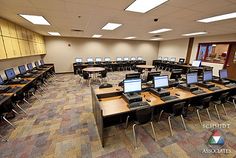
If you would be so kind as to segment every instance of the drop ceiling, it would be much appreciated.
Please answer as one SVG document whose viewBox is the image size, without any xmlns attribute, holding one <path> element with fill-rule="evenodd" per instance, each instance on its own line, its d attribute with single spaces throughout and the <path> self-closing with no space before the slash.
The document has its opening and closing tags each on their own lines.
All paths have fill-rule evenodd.
<svg viewBox="0 0 236 158">
<path fill-rule="evenodd" d="M 150 40 L 154 35 L 158 35 L 165 40 L 184 38 L 180 35 L 187 33 L 203 31 L 207 31 L 209 35 L 215 35 L 236 33 L 236 19 L 221 21 L 207 24 L 195 22 L 197 20 L 212 16 L 234 12 L 236 12 L 236 0 L 171 0 L 159 6 L 144 14 L 124 11 L 134 0 L 6 0 L 0 0 L 0 16 L 41 34 L 47 36 L 49 36 L 48 32 L 58 32 L 65 37 L 81 37 L 90 38 L 95 34 L 104 35 L 100 38 L 119 39 L 123 39 L 132 36 L 138 37 L 134 40 Z M 17 15 L 20 14 L 43 15 L 49 22 L 52 26 L 46 26 L 34 25 Z M 122 24 L 122 26 L 112 31 L 100 30 L 108 22 L 118 23 Z M 149 34 L 148 32 L 162 28 L 169 28 L 174 30 L 168 32 L 157 34 Z M 85 30 L 82 32 L 75 32 L 70 30 L 74 29 Z M 159 19 L 157 22 L 154 22 L 155 17 Z"/>
</svg>

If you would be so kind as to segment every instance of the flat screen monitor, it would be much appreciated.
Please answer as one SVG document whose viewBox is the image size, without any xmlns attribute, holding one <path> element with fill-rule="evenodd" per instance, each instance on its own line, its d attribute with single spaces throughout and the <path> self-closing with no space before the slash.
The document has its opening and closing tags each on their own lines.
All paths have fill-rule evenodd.
<svg viewBox="0 0 236 158">
<path fill-rule="evenodd" d="M 13 68 L 12 68 L 5 70 L 5 73 L 8 80 L 14 79 L 16 76 L 16 75 Z"/>
<path fill-rule="evenodd" d="M 28 70 L 31 70 L 29 71 L 33 70 L 33 66 L 32 63 L 28 63 L 27 66 Z"/>
<path fill-rule="evenodd" d="M 131 57 L 132 62 L 133 61 L 137 59 L 135 57 Z"/>
<path fill-rule="evenodd" d="M 22 66 L 18 66 L 18 67 L 20 74 L 25 74 L 26 73 L 26 69 L 25 65 L 20 65 Z"/>
<path fill-rule="evenodd" d="M 77 58 L 75 59 L 76 63 L 82 63 L 82 58 Z"/>
<path fill-rule="evenodd" d="M 155 76 L 154 79 L 154 88 L 164 88 L 169 86 L 168 76 L 167 75 L 165 76 Z"/>
<path fill-rule="evenodd" d="M 111 58 L 107 57 L 106 58 L 105 56 L 104 61 L 111 61 Z"/>
<path fill-rule="evenodd" d="M 130 74 L 126 74 L 126 79 L 140 79 L 140 73 L 132 73 Z"/>
<path fill-rule="evenodd" d="M 168 57 L 164 57 L 163 59 L 164 61 L 168 61 L 169 58 Z"/>
<path fill-rule="evenodd" d="M 152 81 L 154 80 L 152 79 L 156 76 L 160 76 L 161 72 L 159 71 L 155 72 L 148 72 L 147 81 L 147 82 Z"/>
<path fill-rule="evenodd" d="M 39 68 L 39 64 L 38 61 L 35 61 L 35 64 L 36 68 Z"/>
<path fill-rule="evenodd" d="M 129 80 L 124 80 L 124 93 L 128 93 L 139 92 L 142 90 L 141 81 L 141 79 L 127 79 Z"/>
<path fill-rule="evenodd" d="M 0 75 L 0 85 L 3 85 L 4 83 L 4 81 Z"/>
<path fill-rule="evenodd" d="M 40 60 L 41 65 L 42 65 L 46 64 L 44 62 L 44 60 Z"/>
<path fill-rule="evenodd" d="M 93 58 L 87 58 L 87 62 L 93 62 Z"/>
<path fill-rule="evenodd" d="M 203 80 L 204 82 L 208 81 L 212 81 L 213 77 L 213 72 L 211 71 L 204 71 L 203 74 Z"/>
<path fill-rule="evenodd" d="M 98 62 L 102 62 L 102 58 L 98 57 L 94 59 L 96 60 L 94 61 Z"/>
<path fill-rule="evenodd" d="M 127 61 L 130 59 L 128 57 L 123 57 L 125 58 L 122 60 Z"/>
<path fill-rule="evenodd" d="M 122 61 L 122 58 L 121 57 L 117 57 L 116 60 L 117 61 Z"/>
<path fill-rule="evenodd" d="M 140 61 L 144 59 L 142 57 L 138 57 L 138 58 L 136 59 Z"/>
<path fill-rule="evenodd" d="M 197 73 L 189 73 L 186 75 L 187 85 L 194 84 L 198 82 L 198 78 Z"/>
<path fill-rule="evenodd" d="M 162 57 L 158 57 L 158 60 L 162 60 Z"/>
<path fill-rule="evenodd" d="M 201 63 L 201 60 L 195 60 L 194 62 L 193 60 L 192 66 L 196 67 L 200 67 Z"/>
<path fill-rule="evenodd" d="M 228 74 L 226 69 L 221 69 L 223 70 L 219 70 L 219 73 L 220 79 L 224 79 L 228 78 Z"/>
<path fill-rule="evenodd" d="M 177 60 L 175 59 L 177 58 L 173 57 L 169 59 L 171 60 L 169 61 L 175 62 Z"/>
<path fill-rule="evenodd" d="M 170 79 L 176 79 L 174 80 L 179 81 L 177 80 L 181 78 L 181 75 L 183 71 L 182 69 L 172 69 L 170 77 Z"/>
<path fill-rule="evenodd" d="M 185 59 L 183 58 L 179 58 L 179 62 L 182 63 L 186 62 L 185 61 Z"/>
</svg>

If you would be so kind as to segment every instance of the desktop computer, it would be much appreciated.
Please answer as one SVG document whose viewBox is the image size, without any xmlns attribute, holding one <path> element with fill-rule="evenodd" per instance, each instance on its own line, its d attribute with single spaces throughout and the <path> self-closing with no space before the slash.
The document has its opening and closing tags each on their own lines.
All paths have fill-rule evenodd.
<svg viewBox="0 0 236 158">
<path fill-rule="evenodd" d="M 192 62 L 192 66 L 195 67 L 200 67 L 201 65 L 201 60 L 196 60 Z"/>
<path fill-rule="evenodd" d="M 162 71 L 158 71 L 154 72 L 148 72 L 147 81 L 145 82 L 153 81 L 155 80 L 153 80 L 155 76 L 160 76 L 161 72 Z"/>
<path fill-rule="evenodd" d="M 187 73 L 186 76 L 186 84 L 179 84 L 179 88 L 192 92 L 198 90 L 198 87 L 193 85 L 194 84 L 198 83 L 198 77 L 197 73 Z"/>
<path fill-rule="evenodd" d="M 141 80 L 142 79 L 127 79 L 125 80 L 124 81 L 124 94 L 123 92 L 122 96 L 127 103 L 130 104 L 134 102 L 141 102 L 142 100 L 142 98 L 138 93 L 142 91 Z"/>
<path fill-rule="evenodd" d="M 19 72 L 20 72 L 19 77 L 31 77 L 34 75 L 31 73 L 27 73 L 27 71 L 25 65 L 20 65 L 22 66 L 18 66 Z"/>
<path fill-rule="evenodd" d="M 213 80 L 213 72 L 211 71 L 204 71 L 203 74 L 203 81 L 202 82 L 198 82 L 197 85 L 202 86 L 200 87 L 209 88 L 207 89 L 214 87 L 216 87 L 214 86 L 216 85 L 209 82 Z"/>
<path fill-rule="evenodd" d="M 153 81 L 154 83 L 154 88 L 151 88 L 150 91 L 154 94 L 161 97 L 168 96 L 170 95 L 170 92 L 164 89 L 161 88 L 165 88 L 169 87 L 168 78 L 168 76 L 155 76 L 153 80 L 155 81 Z"/>
<path fill-rule="evenodd" d="M 126 74 L 126 79 L 140 79 L 140 75 L 142 74 L 138 73 L 132 73 L 130 74 Z"/>
</svg>

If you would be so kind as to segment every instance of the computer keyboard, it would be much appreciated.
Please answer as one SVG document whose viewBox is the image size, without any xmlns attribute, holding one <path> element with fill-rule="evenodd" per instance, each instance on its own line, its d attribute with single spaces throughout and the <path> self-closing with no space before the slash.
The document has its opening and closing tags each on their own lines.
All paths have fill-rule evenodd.
<svg viewBox="0 0 236 158">
<path fill-rule="evenodd" d="M 0 96 L 0 100 L 4 99 L 5 96 L 1 95 Z"/>
<path fill-rule="evenodd" d="M 232 87 L 236 87 L 236 84 L 234 83 L 228 83 L 230 84 L 226 84 L 225 86 L 231 88 Z"/>
<path fill-rule="evenodd" d="M 135 109 L 144 108 L 142 107 L 147 107 L 150 105 L 146 102 L 135 102 L 128 104 L 128 107 L 133 110 Z"/>
<path fill-rule="evenodd" d="M 19 79 L 16 79 L 8 81 L 8 84 L 25 84 L 29 81 L 25 80 Z"/>
<path fill-rule="evenodd" d="M 12 93 L 19 89 L 21 87 L 15 87 L 10 89 L 5 93 Z"/>
<path fill-rule="evenodd" d="M 164 96 L 166 97 L 161 97 L 161 100 L 165 102 L 177 99 L 180 99 L 178 97 L 174 96 Z"/>
<path fill-rule="evenodd" d="M 217 86 L 213 87 L 208 88 L 210 89 L 208 90 L 213 91 L 221 90 L 221 88 Z"/>
<path fill-rule="evenodd" d="M 6 85 L 0 85 L 0 93 L 4 93 L 7 92 L 10 88 L 11 90 L 11 87 Z"/>
<path fill-rule="evenodd" d="M 198 95 L 206 93 L 205 92 L 205 91 L 198 89 L 200 90 L 193 91 L 192 94 Z"/>
</svg>

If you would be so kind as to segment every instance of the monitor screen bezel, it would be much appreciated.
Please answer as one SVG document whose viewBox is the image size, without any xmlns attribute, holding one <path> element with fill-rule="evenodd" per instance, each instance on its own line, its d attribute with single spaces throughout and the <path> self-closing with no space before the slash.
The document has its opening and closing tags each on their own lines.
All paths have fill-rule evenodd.
<svg viewBox="0 0 236 158">
<path fill-rule="evenodd" d="M 142 80 L 140 79 L 126 79 L 122 82 L 124 83 L 123 89 L 124 93 L 130 93 L 141 92 L 142 90 Z M 135 80 L 139 80 L 141 89 L 133 91 L 126 92 L 125 87 L 125 82 L 128 81 L 134 81 Z"/>
<path fill-rule="evenodd" d="M 28 63 L 27 66 L 28 70 L 31 70 L 29 71 L 33 70 L 33 67 L 34 68 L 32 63 Z M 30 65 L 32 68 L 32 69 L 29 68 Z"/>
<path fill-rule="evenodd" d="M 195 60 L 192 62 L 192 66 L 195 67 L 200 67 L 201 66 L 201 62 L 203 61 L 200 60 Z M 199 62 L 199 65 L 198 66 L 194 66 L 193 63 L 195 62 Z"/>
<path fill-rule="evenodd" d="M 18 67 L 20 74 L 25 74 L 27 71 L 25 65 L 22 65 L 18 66 Z M 21 72 L 21 69 L 19 68 L 24 67 L 25 71 L 23 72 Z"/>
<path fill-rule="evenodd" d="M 168 75 L 162 75 L 160 76 L 154 76 L 153 79 L 153 84 L 154 88 L 160 89 L 161 88 L 165 88 L 169 87 L 169 82 L 168 78 L 169 80 Z M 155 84 L 155 78 L 159 78 L 157 77 L 166 77 L 167 79 L 167 84 L 168 82 L 167 86 L 156 87 Z"/>
<path fill-rule="evenodd" d="M 192 72 L 194 73 L 187 73 L 186 76 L 186 84 L 189 85 L 198 83 L 198 73 L 196 72 Z M 188 75 L 190 75 L 191 74 L 196 74 L 197 78 L 197 81 L 193 83 L 188 83 Z"/>
<path fill-rule="evenodd" d="M 212 81 L 213 79 L 213 71 L 204 71 L 203 74 L 203 82 Z M 210 80 L 206 80 L 205 77 L 205 73 L 208 73 L 206 72 L 211 72 L 211 79 Z"/>
<path fill-rule="evenodd" d="M 75 62 L 78 63 L 82 63 L 83 62 L 82 58 L 75 58 Z M 78 62 L 77 60 L 82 60 Z"/>
<path fill-rule="evenodd" d="M 123 61 L 122 58 L 123 57 L 116 57 L 116 61 Z M 121 60 L 118 60 L 119 59 Z"/>
<path fill-rule="evenodd" d="M 111 61 L 111 58 L 110 57 L 106 57 L 105 56 L 104 61 L 107 62 Z M 105 59 L 110 59 L 108 61 Z"/>
<path fill-rule="evenodd" d="M 223 69 L 219 70 L 219 75 L 220 79 L 227 79 L 228 77 L 228 73 L 227 69 Z M 221 72 L 223 71 L 226 71 L 227 75 L 225 78 L 222 78 Z"/>
<path fill-rule="evenodd" d="M 14 79 L 16 76 L 16 74 L 13 68 L 10 68 L 5 70 L 5 74 L 8 80 Z M 10 78 L 9 77 L 7 74 L 8 71 L 12 71 L 14 75 L 14 77 Z"/>
</svg>

